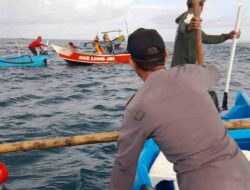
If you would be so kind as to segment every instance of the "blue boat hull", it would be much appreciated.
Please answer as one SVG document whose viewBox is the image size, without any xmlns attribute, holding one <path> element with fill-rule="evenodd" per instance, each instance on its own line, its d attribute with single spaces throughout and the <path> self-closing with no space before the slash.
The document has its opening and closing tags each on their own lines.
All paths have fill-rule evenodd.
<svg viewBox="0 0 250 190">
<path fill-rule="evenodd" d="M 236 98 L 234 107 L 225 115 L 221 117 L 223 120 L 228 121 L 238 119 L 243 119 L 250 118 L 250 97 L 245 93 L 239 92 L 236 94 Z"/>
<path fill-rule="evenodd" d="M 140 190 L 143 185 L 147 185 L 149 187 L 153 188 L 150 177 L 149 176 L 149 171 L 160 151 L 160 150 L 157 144 L 151 139 L 149 139 L 145 144 L 143 149 L 139 158 L 137 172 L 134 184 L 133 190 Z M 234 107 L 224 116 L 221 117 L 225 121 L 230 121 L 242 119 L 250 120 L 250 97 L 248 97 L 246 93 L 243 93 L 239 92 L 236 94 L 236 98 Z M 236 130 L 229 130 L 229 135 L 238 143 L 239 147 L 243 150 L 250 150 L 250 129 L 240 129 Z M 169 189 L 163 189 L 165 190 L 169 190 L 173 189 L 173 184 L 172 186 L 171 184 Z"/>
<path fill-rule="evenodd" d="M 41 67 L 46 65 L 46 60 L 52 56 L 48 55 L 39 55 L 37 56 L 26 56 L 14 57 L 4 58 L 0 58 L 0 67 Z"/>
</svg>

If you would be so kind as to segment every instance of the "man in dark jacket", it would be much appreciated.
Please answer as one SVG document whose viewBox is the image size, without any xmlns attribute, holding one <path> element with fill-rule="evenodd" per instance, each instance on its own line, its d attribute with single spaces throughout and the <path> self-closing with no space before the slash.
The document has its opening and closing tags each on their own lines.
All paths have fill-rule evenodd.
<svg viewBox="0 0 250 190">
<path fill-rule="evenodd" d="M 196 55 L 196 35 L 195 31 L 196 29 L 200 29 L 201 25 L 201 20 L 195 17 L 194 17 L 193 13 L 192 0 L 187 0 L 188 11 L 179 16 L 176 20 L 176 23 L 179 24 L 177 31 L 174 48 L 173 58 L 172 60 L 171 67 L 184 64 L 195 64 L 197 60 Z M 234 35 L 236 34 L 238 39 L 240 36 L 240 32 L 236 33 L 235 31 L 231 31 L 231 32 L 227 34 L 215 35 L 208 35 L 204 32 L 202 30 L 202 42 L 205 44 L 217 44 L 222 43 L 229 39 L 233 39 Z M 199 4 L 202 11 L 205 1 L 206 0 L 199 0 Z"/>
<path fill-rule="evenodd" d="M 165 156 L 174 165 L 180 190 L 250 190 L 250 164 L 241 151 L 236 143 L 228 134 L 212 101 L 207 92 L 208 88 L 214 85 L 218 82 L 220 74 L 218 69 L 213 66 L 192 65 L 188 64 L 170 69 L 166 70 L 164 66 L 167 56 L 164 43 L 161 37 L 155 29 L 140 29 L 137 30 L 129 36 L 127 49 L 131 55 L 130 65 L 145 83 L 140 89 L 126 107 L 118 141 L 118 151 L 112 172 L 112 176 L 109 190 L 132 190 L 139 156 L 145 142 L 149 138 L 153 138 L 158 145 Z"/>
</svg>

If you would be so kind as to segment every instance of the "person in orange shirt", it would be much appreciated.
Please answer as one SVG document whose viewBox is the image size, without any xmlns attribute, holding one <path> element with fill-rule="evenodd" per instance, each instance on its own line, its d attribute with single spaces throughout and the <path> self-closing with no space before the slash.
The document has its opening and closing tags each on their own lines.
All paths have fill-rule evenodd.
<svg viewBox="0 0 250 190">
<path fill-rule="evenodd" d="M 101 55 L 105 53 L 104 49 L 103 49 L 98 40 L 96 40 L 94 41 L 95 45 L 95 53 L 101 54 Z"/>
<path fill-rule="evenodd" d="M 28 47 L 31 51 L 33 54 L 34 55 L 36 56 L 37 54 L 36 48 L 40 48 L 41 51 L 44 51 L 42 47 L 42 46 L 47 47 L 47 45 L 46 45 L 42 43 L 41 44 L 42 38 L 41 36 L 38 36 L 36 40 L 35 40 L 31 43 L 30 43 Z"/>
</svg>

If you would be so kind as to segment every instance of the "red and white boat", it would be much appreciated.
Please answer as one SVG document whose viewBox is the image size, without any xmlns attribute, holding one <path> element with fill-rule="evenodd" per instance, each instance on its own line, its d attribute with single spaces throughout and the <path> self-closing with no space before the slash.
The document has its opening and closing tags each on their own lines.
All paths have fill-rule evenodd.
<svg viewBox="0 0 250 190">
<path fill-rule="evenodd" d="M 55 45 L 51 45 L 54 50 L 58 53 L 58 55 L 68 63 L 71 65 L 90 65 L 109 64 L 116 64 L 125 63 L 125 64 L 129 63 L 130 55 L 131 54 L 107 54 L 103 55 L 87 53 L 82 52 L 74 51 L 68 48 L 64 47 L 57 46 Z"/>
</svg>

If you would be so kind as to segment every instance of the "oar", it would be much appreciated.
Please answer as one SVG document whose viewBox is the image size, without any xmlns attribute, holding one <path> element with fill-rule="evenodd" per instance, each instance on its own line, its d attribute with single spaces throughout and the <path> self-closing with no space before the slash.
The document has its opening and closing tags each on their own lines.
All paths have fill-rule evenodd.
<svg viewBox="0 0 250 190">
<path fill-rule="evenodd" d="M 46 41 L 46 46 L 45 46 L 44 51 L 46 51 L 47 52 L 48 51 L 48 46 L 49 46 L 49 40 Z M 46 47 L 47 46 L 47 47 Z"/>
<path fill-rule="evenodd" d="M 225 89 L 224 93 L 222 106 L 223 110 L 228 110 L 228 95 L 230 82 L 232 71 L 234 59 L 235 53 L 237 42 L 236 34 L 233 39 L 231 51 L 230 56 L 228 71 L 227 75 L 227 79 L 225 87 Z M 238 32 L 240 27 L 241 18 L 242 14 L 243 6 L 239 6 L 238 11 L 236 22 L 235 28 L 235 32 Z"/>
<path fill-rule="evenodd" d="M 204 63 L 202 47 L 202 33 L 200 29 L 198 30 L 196 30 L 196 51 L 198 64 L 202 65 Z M 192 3 L 194 16 L 200 19 L 201 9 L 200 5 L 199 4 L 200 1 L 198 0 L 193 0 Z"/>
<path fill-rule="evenodd" d="M 126 28 L 127 39 L 128 41 L 129 32 L 128 28 L 127 19 L 125 22 Z"/>
<path fill-rule="evenodd" d="M 118 131 L 114 131 L 112 132 L 100 133 L 84 135 L 72 136 L 68 137 L 54 138 L 41 140 L 37 140 L 18 142 L 14 143 L 0 144 L 0 154 L 3 153 L 7 153 L 21 151 L 22 151 L 45 149 L 63 147 L 81 145 L 89 144 L 104 143 L 113 142 L 117 141 L 117 140 L 119 136 L 119 132 Z M 243 120 L 241 121 L 227 122 L 223 124 L 229 129 L 243 129 L 250 128 L 250 120 Z"/>
<path fill-rule="evenodd" d="M 18 56 L 21 56 L 20 43 L 18 39 L 17 44 L 17 50 Z"/>
</svg>

